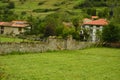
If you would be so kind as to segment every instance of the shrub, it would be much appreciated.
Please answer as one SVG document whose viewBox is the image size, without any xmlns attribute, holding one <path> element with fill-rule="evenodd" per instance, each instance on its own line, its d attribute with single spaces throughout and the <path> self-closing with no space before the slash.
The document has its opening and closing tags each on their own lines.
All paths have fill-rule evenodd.
<svg viewBox="0 0 120 80">
<path fill-rule="evenodd" d="M 102 37 L 103 41 L 108 42 L 119 42 L 120 40 L 120 27 L 119 27 L 113 23 L 108 24 L 110 25 L 104 27 L 103 30 Z"/>
<path fill-rule="evenodd" d="M 45 29 L 44 37 L 55 36 L 55 29 L 52 24 L 48 24 Z"/>
</svg>

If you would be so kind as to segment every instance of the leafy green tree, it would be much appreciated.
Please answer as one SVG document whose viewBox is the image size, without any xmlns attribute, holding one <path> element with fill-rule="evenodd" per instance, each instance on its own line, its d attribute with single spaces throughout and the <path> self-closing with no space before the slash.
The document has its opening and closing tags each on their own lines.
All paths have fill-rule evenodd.
<svg viewBox="0 0 120 80">
<path fill-rule="evenodd" d="M 34 18 L 32 15 L 28 17 L 28 21 L 30 25 L 31 29 L 28 33 L 27 31 L 27 34 L 36 35 L 45 33 L 44 32 L 44 21 L 39 18 Z"/>
<path fill-rule="evenodd" d="M 116 7 L 114 10 L 114 15 L 113 13 L 114 17 L 113 15 L 113 20 L 111 20 L 119 24 L 120 24 L 120 7 Z"/>
<path fill-rule="evenodd" d="M 1 19 L 3 21 L 10 21 L 14 20 L 18 18 L 18 15 L 16 14 L 11 10 L 7 8 L 0 10 L 2 11 L 1 16 L 0 20 Z"/>
<path fill-rule="evenodd" d="M 75 28 L 76 32 L 78 30 L 79 24 L 79 19 L 78 18 L 74 18 L 73 20 L 73 24 Z"/>
<path fill-rule="evenodd" d="M 103 41 L 108 42 L 116 42 L 120 41 L 120 27 L 114 23 L 110 23 L 109 25 L 104 27 L 103 30 L 102 37 Z"/>
<path fill-rule="evenodd" d="M 65 12 L 56 12 L 58 13 L 54 13 L 49 15 L 45 17 L 45 22 L 46 26 L 47 26 L 51 25 L 49 26 L 53 25 L 51 26 L 55 29 L 54 32 L 55 30 L 55 35 L 58 36 L 62 36 L 64 27 L 63 26 L 63 22 L 66 21 L 64 22 L 70 21 L 70 17 L 69 19 L 70 16 Z"/>
<path fill-rule="evenodd" d="M 86 12 L 88 15 L 95 16 L 96 14 L 96 9 L 94 8 L 88 8 L 87 10 L 86 8 Z"/>
<path fill-rule="evenodd" d="M 56 34 L 55 33 L 55 29 L 52 24 L 47 24 L 46 29 L 45 27 L 44 37 L 55 36 Z"/>
<path fill-rule="evenodd" d="M 108 18 L 109 17 L 108 13 L 109 15 L 109 10 L 110 9 L 106 8 L 100 11 L 98 11 L 98 16 L 101 18 Z"/>
<path fill-rule="evenodd" d="M 73 35 L 75 31 L 75 29 L 74 28 L 64 27 L 62 34 L 63 38 L 65 38 L 70 35 Z"/>
<path fill-rule="evenodd" d="M 15 8 L 15 3 L 13 2 L 9 2 L 7 8 L 11 9 Z"/>
</svg>

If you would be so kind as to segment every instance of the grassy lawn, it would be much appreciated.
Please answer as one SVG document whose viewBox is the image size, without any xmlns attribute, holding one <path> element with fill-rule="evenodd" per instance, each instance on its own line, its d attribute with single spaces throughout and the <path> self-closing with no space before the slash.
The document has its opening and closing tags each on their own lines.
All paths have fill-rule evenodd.
<svg viewBox="0 0 120 80">
<path fill-rule="evenodd" d="M 23 39 L 17 38 L 4 37 L 1 37 L 0 35 L 0 42 L 23 42 Z M 28 41 L 27 42 L 29 41 L 25 39 L 24 41 Z"/>
<path fill-rule="evenodd" d="M 24 40 L 17 38 L 12 38 L 4 37 L 0 37 L 0 42 L 22 42 Z"/>
<path fill-rule="evenodd" d="M 88 49 L 71 51 L 65 51 L 49 52 L 37 54 L 32 54 L 16 55 L 12 55 L 0 56 L 0 63 L 4 68 L 7 78 L 2 79 L 5 80 L 120 80 L 120 49 L 106 48 L 92 48 Z"/>
</svg>

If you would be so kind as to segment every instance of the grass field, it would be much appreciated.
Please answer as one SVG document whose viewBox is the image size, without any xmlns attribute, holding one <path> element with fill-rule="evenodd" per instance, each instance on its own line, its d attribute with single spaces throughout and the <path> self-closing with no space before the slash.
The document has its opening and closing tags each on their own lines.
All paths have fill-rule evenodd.
<svg viewBox="0 0 120 80">
<path fill-rule="evenodd" d="M 0 36 L 0 42 L 24 42 L 22 41 L 26 42 L 24 41 L 28 42 L 29 40 L 24 39 L 24 40 L 16 37 L 14 38 L 10 37 L 6 37 Z"/>
<path fill-rule="evenodd" d="M 91 48 L 89 49 L 80 50 L 70 51 L 66 51 L 50 52 L 35 54 L 13 55 L 0 56 L 0 63 L 1 65 L 4 69 L 5 75 L 8 77 L 2 79 L 5 80 L 120 80 L 120 49 L 104 48 Z"/>
<path fill-rule="evenodd" d="M 22 39 L 14 38 L 2 37 L 0 37 L 0 42 L 22 42 L 23 40 Z"/>
</svg>

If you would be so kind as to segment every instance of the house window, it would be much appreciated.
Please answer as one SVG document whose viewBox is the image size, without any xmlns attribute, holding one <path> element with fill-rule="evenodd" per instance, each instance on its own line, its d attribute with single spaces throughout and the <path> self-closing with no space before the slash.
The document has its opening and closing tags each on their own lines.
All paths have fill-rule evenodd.
<svg viewBox="0 0 120 80">
<path fill-rule="evenodd" d="M 2 25 L 0 28 L 0 34 L 3 34 L 4 32 L 4 27 Z"/>
<path fill-rule="evenodd" d="M 17 31 L 22 32 L 22 28 L 21 27 L 17 29 L 19 30 Z"/>
</svg>

